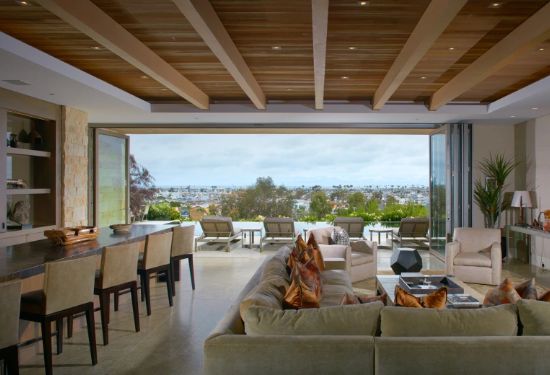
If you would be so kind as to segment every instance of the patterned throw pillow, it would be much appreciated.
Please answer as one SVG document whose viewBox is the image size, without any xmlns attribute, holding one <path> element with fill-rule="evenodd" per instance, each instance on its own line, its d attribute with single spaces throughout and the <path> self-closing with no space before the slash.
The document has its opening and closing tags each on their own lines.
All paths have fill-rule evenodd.
<svg viewBox="0 0 550 375">
<path fill-rule="evenodd" d="M 323 256 L 315 239 L 313 235 L 311 235 L 308 240 L 307 245 L 307 250 L 314 260 L 317 266 L 321 272 L 325 270 L 325 266 Z"/>
<path fill-rule="evenodd" d="M 534 277 L 533 279 L 527 280 L 515 286 L 515 289 L 519 295 L 522 299 L 531 299 L 535 300 L 538 299 L 536 286 Z"/>
<path fill-rule="evenodd" d="M 395 305 L 398 306 L 408 307 L 423 308 L 432 308 L 441 309 L 446 308 L 447 296 L 447 288 L 445 287 L 440 288 L 437 290 L 420 298 L 413 295 L 409 293 L 402 288 L 397 285 L 395 289 Z"/>
<path fill-rule="evenodd" d="M 303 239 L 301 235 L 299 235 L 295 242 L 295 246 L 291 252 L 288 259 L 287 264 L 287 269 L 289 276 L 292 271 L 296 262 L 306 263 L 308 261 L 312 258 L 312 253 L 307 251 L 308 246 Z"/>
<path fill-rule="evenodd" d="M 353 305 L 362 303 L 356 295 L 348 293 L 345 293 L 343 296 L 342 300 L 340 303 L 340 305 Z"/>
<path fill-rule="evenodd" d="M 291 283 L 283 299 L 283 307 L 286 309 L 295 309 L 319 307 L 319 303 L 321 295 L 321 280 L 319 271 L 312 258 L 304 264 L 300 262 L 295 262 L 291 274 Z"/>
<path fill-rule="evenodd" d="M 544 293 L 539 299 L 539 301 L 541 301 L 550 302 L 550 291 L 548 291 Z"/>
<path fill-rule="evenodd" d="M 364 295 L 358 295 L 356 296 L 360 303 L 364 304 L 369 303 L 380 301 L 385 305 L 387 305 L 387 295 L 388 294 L 384 293 L 381 295 L 370 296 Z"/>
<path fill-rule="evenodd" d="M 486 295 L 485 294 L 484 305 L 492 305 L 509 304 L 507 303 L 515 304 L 521 298 L 510 280 L 506 278 L 499 286 L 488 291 Z"/>
<path fill-rule="evenodd" d="M 337 226 L 336 228 L 335 226 L 331 237 L 333 244 L 348 245 L 350 244 L 350 241 L 348 233 L 342 228 Z"/>
</svg>

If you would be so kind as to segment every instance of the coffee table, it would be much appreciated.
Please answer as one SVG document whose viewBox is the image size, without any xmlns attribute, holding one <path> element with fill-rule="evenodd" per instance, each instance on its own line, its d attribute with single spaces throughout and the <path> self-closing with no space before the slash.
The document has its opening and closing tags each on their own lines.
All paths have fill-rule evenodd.
<svg viewBox="0 0 550 375">
<path fill-rule="evenodd" d="M 387 299 L 387 305 L 391 306 L 395 305 L 395 286 L 399 284 L 399 275 L 376 275 L 376 283 L 377 293 L 380 294 L 386 293 L 388 298 Z M 451 279 L 457 284 L 464 289 L 464 293 L 473 297 L 482 303 L 484 298 L 484 296 L 473 289 L 466 284 L 454 277 L 448 276 Z"/>
</svg>

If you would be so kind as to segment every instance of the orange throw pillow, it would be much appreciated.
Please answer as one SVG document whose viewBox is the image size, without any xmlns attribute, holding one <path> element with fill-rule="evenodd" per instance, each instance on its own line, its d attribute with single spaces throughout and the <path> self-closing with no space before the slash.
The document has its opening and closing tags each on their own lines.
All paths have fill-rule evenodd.
<svg viewBox="0 0 550 375">
<path fill-rule="evenodd" d="M 499 286 L 490 290 L 486 293 L 485 298 L 483 304 L 486 305 L 515 304 L 521 297 L 516 290 L 514 286 L 510 280 L 506 278 Z"/>
<path fill-rule="evenodd" d="M 417 297 L 409 293 L 402 288 L 396 285 L 395 290 L 395 306 L 409 307 L 422 308 L 422 304 L 420 298 Z"/>
<path fill-rule="evenodd" d="M 358 295 L 356 296 L 360 303 L 364 304 L 366 303 L 370 303 L 380 301 L 385 305 L 387 305 L 387 295 L 388 294 L 384 293 L 381 295 L 370 296 L 364 295 Z"/>
<path fill-rule="evenodd" d="M 353 305 L 361 303 L 358 297 L 353 294 L 347 293 L 345 293 L 340 304 L 341 305 Z"/>
<path fill-rule="evenodd" d="M 542 295 L 539 299 L 539 301 L 541 301 L 550 302 L 550 291 L 548 291 Z"/>
<path fill-rule="evenodd" d="M 300 234 L 295 242 L 295 246 L 291 253 L 287 262 L 288 272 L 290 273 L 294 267 L 295 262 L 298 261 L 302 263 L 305 263 L 311 259 L 312 255 L 308 253 L 307 249 L 308 247 Z"/>
<path fill-rule="evenodd" d="M 315 239 L 313 235 L 310 235 L 307 244 L 308 249 L 306 250 L 310 253 L 314 260 L 317 266 L 321 272 L 325 270 L 325 266 L 323 256 Z"/>
<path fill-rule="evenodd" d="M 423 308 L 434 308 L 441 309 L 446 307 L 447 297 L 447 288 L 443 287 L 421 298 L 415 296 L 409 293 L 399 286 L 397 285 L 395 289 L 395 305 L 398 306 L 408 307 Z"/>
<path fill-rule="evenodd" d="M 300 262 L 295 262 L 291 274 L 291 283 L 283 299 L 283 307 L 286 308 L 297 309 L 319 307 L 319 303 L 321 295 L 321 280 L 319 271 L 313 260 L 309 260 L 305 265 Z"/>
</svg>

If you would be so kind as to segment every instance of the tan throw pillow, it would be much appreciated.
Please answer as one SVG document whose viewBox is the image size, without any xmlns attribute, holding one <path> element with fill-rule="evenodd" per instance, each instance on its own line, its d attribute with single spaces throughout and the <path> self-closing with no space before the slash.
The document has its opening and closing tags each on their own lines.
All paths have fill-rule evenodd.
<svg viewBox="0 0 550 375">
<path fill-rule="evenodd" d="M 527 280 L 515 286 L 516 291 L 522 299 L 534 299 L 534 300 L 538 299 L 535 281 L 534 277 L 533 279 Z"/>
<path fill-rule="evenodd" d="M 283 307 L 286 309 L 296 309 L 318 307 L 321 295 L 321 280 L 319 271 L 313 260 L 309 260 L 305 265 L 300 262 L 295 262 L 291 274 L 291 283 L 283 299 Z"/>
<path fill-rule="evenodd" d="M 511 281 L 506 278 L 499 286 L 490 290 L 486 293 L 485 298 L 483 303 L 486 305 L 491 305 L 510 304 L 508 303 L 514 304 L 521 299 L 520 295 L 518 293 L 515 289 Z"/>
<path fill-rule="evenodd" d="M 550 291 L 548 291 L 544 293 L 539 299 L 539 301 L 550 302 Z"/>
<path fill-rule="evenodd" d="M 432 308 L 441 309 L 446 308 L 447 296 L 447 287 L 442 287 L 435 291 L 420 298 L 413 295 L 409 293 L 397 285 L 395 289 L 395 305 L 398 306 L 408 307 L 423 308 Z"/>
<path fill-rule="evenodd" d="M 325 268 L 323 256 L 315 239 L 313 235 L 311 235 L 308 240 L 307 243 L 307 250 L 309 253 L 313 258 L 318 268 L 321 272 L 325 270 Z"/>
<path fill-rule="evenodd" d="M 348 293 L 345 293 L 340 303 L 340 305 L 350 305 L 359 304 L 361 303 L 356 295 Z"/>
</svg>

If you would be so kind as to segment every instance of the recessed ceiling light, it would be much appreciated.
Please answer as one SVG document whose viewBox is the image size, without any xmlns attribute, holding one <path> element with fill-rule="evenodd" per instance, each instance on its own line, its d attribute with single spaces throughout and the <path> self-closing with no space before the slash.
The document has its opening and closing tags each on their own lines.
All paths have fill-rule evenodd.
<svg viewBox="0 0 550 375">
<path fill-rule="evenodd" d="M 91 48 L 91 49 L 95 50 L 99 50 L 102 48 L 98 46 L 94 46 L 92 47 Z"/>
<path fill-rule="evenodd" d="M 162 88 L 159 90 L 164 91 L 168 91 L 168 89 L 166 88 Z"/>
<path fill-rule="evenodd" d="M 536 107 L 533 107 L 530 109 L 534 110 L 538 110 L 540 108 Z"/>
<path fill-rule="evenodd" d="M 452 47 L 447 48 L 450 50 L 448 51 L 451 51 L 456 50 L 454 49 L 456 48 Z"/>
<path fill-rule="evenodd" d="M 350 50 L 356 50 L 356 47 L 355 46 L 351 46 L 347 48 Z"/>
<path fill-rule="evenodd" d="M 139 78 L 146 79 L 150 78 L 146 75 L 143 75 Z"/>
<path fill-rule="evenodd" d="M 422 76 L 419 78 L 423 80 L 427 79 L 427 76 Z"/>
<path fill-rule="evenodd" d="M 540 49 L 539 47 L 539 51 L 544 51 L 545 49 L 541 47 Z"/>
<path fill-rule="evenodd" d="M 340 78 L 346 80 L 350 78 L 347 76 L 343 76 Z"/>
<path fill-rule="evenodd" d="M 291 88 L 287 88 L 286 91 L 293 91 L 293 89 Z"/>
<path fill-rule="evenodd" d="M 368 6 L 370 2 L 368 1 L 360 1 L 358 2 L 360 6 Z"/>
<path fill-rule="evenodd" d="M 50 96 L 54 96 L 56 94 L 52 93 L 49 93 Z"/>
<path fill-rule="evenodd" d="M 283 48 L 280 46 L 272 46 L 272 50 L 280 50 Z"/>
<path fill-rule="evenodd" d="M 515 118 L 517 116 L 515 115 L 511 115 L 510 118 Z"/>
<path fill-rule="evenodd" d="M 30 6 L 30 3 L 28 1 L 22 0 L 16 0 L 16 2 L 18 5 L 25 6 Z"/>
<path fill-rule="evenodd" d="M 489 7 L 492 8 L 498 8 L 503 4 L 499 2 L 494 2 L 492 3 L 491 3 Z"/>
</svg>

